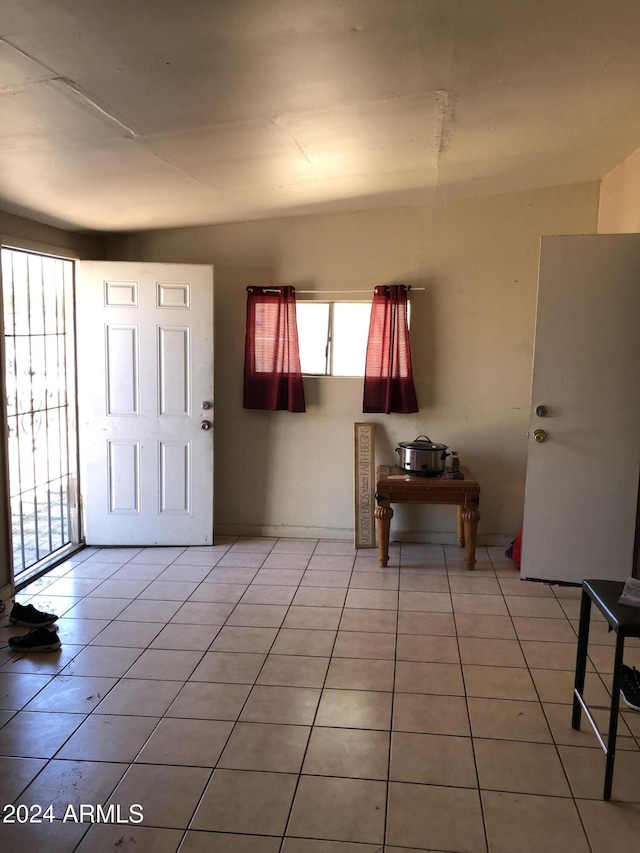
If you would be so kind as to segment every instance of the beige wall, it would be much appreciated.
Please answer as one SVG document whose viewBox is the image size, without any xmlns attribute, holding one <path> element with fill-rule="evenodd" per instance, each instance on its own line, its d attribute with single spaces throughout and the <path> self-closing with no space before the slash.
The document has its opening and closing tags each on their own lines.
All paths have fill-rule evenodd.
<svg viewBox="0 0 640 853">
<path fill-rule="evenodd" d="M 598 233 L 640 233 L 640 148 L 604 177 L 601 182 Z"/>
<path fill-rule="evenodd" d="M 395 462 L 395 445 L 423 433 L 459 451 L 462 464 L 470 467 L 482 484 L 480 540 L 487 544 L 509 542 L 520 524 L 523 502 L 539 243 L 541 234 L 593 233 L 596 229 L 598 184 L 592 183 L 443 204 L 126 235 L 107 240 L 107 256 L 114 259 L 212 263 L 215 277 L 215 435 L 216 533 L 352 537 L 353 528 L 353 423 L 360 420 L 377 423 L 377 464 Z M 306 378 L 307 414 L 248 412 L 241 407 L 246 285 L 291 284 L 300 289 L 372 291 L 376 283 L 402 282 L 426 289 L 412 298 L 412 347 L 420 413 L 413 415 L 363 415 L 361 379 Z M 397 507 L 391 534 L 440 542 L 454 542 L 455 518 L 450 508 Z"/>
<path fill-rule="evenodd" d="M 42 251 L 63 252 L 67 251 L 73 256 L 88 259 L 102 259 L 104 255 L 104 239 L 102 235 L 67 231 L 0 211 L 0 236 L 4 244 L 20 247 L 24 244 L 35 250 L 39 247 Z"/>
<path fill-rule="evenodd" d="M 103 237 L 97 235 L 79 234 L 66 231 L 0 211 L 0 238 L 3 244 L 55 252 L 69 252 L 75 256 L 99 259 L 103 257 L 104 247 Z M 0 565 L 0 598 L 7 598 L 11 593 L 10 519 L 7 498 L 7 490 L 6 486 L 0 489 Z M 0 411 L 4 422 L 4 373 L 3 350 L 0 354 Z M 6 484 L 7 478 L 5 452 L 5 445 L 3 441 L 0 446 L 0 483 Z"/>
</svg>

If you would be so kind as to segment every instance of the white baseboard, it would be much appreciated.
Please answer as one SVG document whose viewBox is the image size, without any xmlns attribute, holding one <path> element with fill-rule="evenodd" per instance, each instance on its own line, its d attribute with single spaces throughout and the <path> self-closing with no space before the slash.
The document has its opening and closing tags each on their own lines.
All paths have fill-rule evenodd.
<svg viewBox="0 0 640 853">
<path fill-rule="evenodd" d="M 0 599 L 6 603 L 14 598 L 15 592 L 13 588 L 9 583 L 7 585 L 0 587 Z M 9 609 L 7 606 L 7 611 Z"/>
<path fill-rule="evenodd" d="M 311 527 L 279 525 L 253 525 L 215 524 L 215 536 L 256 537 L 269 537 L 299 539 L 325 539 L 354 541 L 354 527 L 346 528 Z"/>
<path fill-rule="evenodd" d="M 268 525 L 218 524 L 215 529 L 216 536 L 247 537 L 266 537 L 304 539 L 354 540 L 354 528 L 309 527 L 304 526 Z M 456 531 L 430 531 L 420 530 L 397 531 L 391 529 L 391 542 L 409 542 L 442 545 L 456 545 Z M 504 535 L 486 533 L 478 536 L 478 546 L 508 548 L 512 539 Z"/>
</svg>

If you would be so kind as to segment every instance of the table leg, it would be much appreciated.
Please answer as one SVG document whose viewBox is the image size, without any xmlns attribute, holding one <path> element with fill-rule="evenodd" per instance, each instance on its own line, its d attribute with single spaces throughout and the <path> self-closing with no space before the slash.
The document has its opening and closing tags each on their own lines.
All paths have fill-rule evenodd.
<svg viewBox="0 0 640 853">
<path fill-rule="evenodd" d="M 477 534 L 477 527 L 480 516 L 479 509 L 474 504 L 464 506 L 462 510 L 462 516 L 465 547 L 465 565 L 471 571 L 474 567 L 476 562 L 475 557 Z"/>
<path fill-rule="evenodd" d="M 377 520 L 377 525 L 379 549 L 379 562 L 382 567 L 387 567 L 389 556 L 388 550 L 389 546 L 390 528 L 391 519 L 393 516 L 393 511 L 388 501 L 384 500 L 374 509 L 374 515 Z"/>
<path fill-rule="evenodd" d="M 572 728 L 576 730 L 580 729 L 582 709 L 578 696 L 582 697 L 584 690 L 586 674 L 587 656 L 590 626 L 591 599 L 583 588 L 581 602 L 578 639 L 575 672 L 572 717 Z"/>
<path fill-rule="evenodd" d="M 457 514 L 457 534 L 456 539 L 458 547 L 464 547 L 465 543 L 464 530 L 463 517 L 462 515 L 463 507 L 460 503 L 456 506 Z"/>
<path fill-rule="evenodd" d="M 616 747 L 620 693 L 620 687 L 625 637 L 622 632 L 617 633 L 612 686 L 612 695 L 607 744 L 603 800 L 611 800 Z"/>
</svg>

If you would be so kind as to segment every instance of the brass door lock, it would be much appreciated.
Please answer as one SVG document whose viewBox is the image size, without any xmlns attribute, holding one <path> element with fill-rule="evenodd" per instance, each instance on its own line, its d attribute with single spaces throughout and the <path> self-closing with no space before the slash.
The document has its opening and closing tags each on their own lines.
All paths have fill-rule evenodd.
<svg viewBox="0 0 640 853">
<path fill-rule="evenodd" d="M 536 429 L 533 433 L 533 438 L 536 442 L 541 443 L 548 439 L 548 434 L 546 430 L 540 429 Z"/>
</svg>

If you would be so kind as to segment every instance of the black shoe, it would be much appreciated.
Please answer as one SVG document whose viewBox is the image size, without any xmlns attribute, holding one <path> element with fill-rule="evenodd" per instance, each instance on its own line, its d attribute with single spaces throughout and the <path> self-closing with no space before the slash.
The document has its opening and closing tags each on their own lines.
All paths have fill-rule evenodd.
<svg viewBox="0 0 640 853">
<path fill-rule="evenodd" d="M 45 613 L 36 609 L 32 604 L 22 605 L 15 602 L 9 616 L 10 623 L 21 626 L 32 627 L 44 627 L 52 624 L 58 619 L 57 615 Z"/>
<path fill-rule="evenodd" d="M 45 627 L 32 629 L 28 634 L 19 636 L 9 637 L 8 642 L 9 646 L 16 651 L 29 652 L 46 652 L 55 651 L 61 648 L 61 644 L 56 629 L 51 630 Z"/>
<path fill-rule="evenodd" d="M 634 668 L 631 668 L 623 664 L 622 668 L 620 693 L 624 702 L 629 708 L 640 711 L 640 672 Z"/>
</svg>

